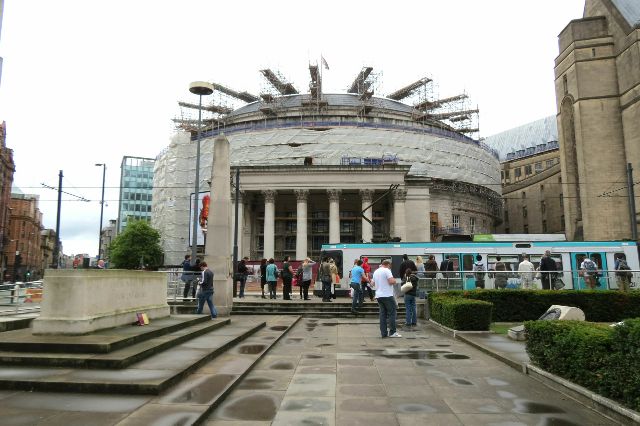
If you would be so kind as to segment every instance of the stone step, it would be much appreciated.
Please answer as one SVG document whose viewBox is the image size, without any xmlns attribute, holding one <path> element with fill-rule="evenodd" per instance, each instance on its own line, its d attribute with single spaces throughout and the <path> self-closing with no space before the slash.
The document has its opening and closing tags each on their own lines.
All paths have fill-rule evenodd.
<svg viewBox="0 0 640 426">
<path fill-rule="evenodd" d="M 350 312 L 346 313 L 330 313 L 318 311 L 302 311 L 296 312 L 292 311 L 287 313 L 279 312 L 276 314 L 283 315 L 299 316 L 307 318 L 378 318 L 379 314 L 377 312 L 373 313 L 362 313 L 354 314 Z M 236 312 L 232 311 L 232 315 L 236 316 L 253 315 L 274 315 L 274 312 Z M 405 315 L 399 311 L 396 317 L 399 320 L 404 320 Z"/>
<path fill-rule="evenodd" d="M 14 366 L 0 366 L 0 389 L 57 392 L 71 392 L 121 394 L 145 394 L 156 395 L 181 381 L 203 365 L 241 342 L 265 326 L 265 321 L 241 321 L 238 325 L 232 323 L 145 359 L 121 370 L 95 369 L 47 368 Z M 239 345 L 238 352 L 250 352 L 255 349 L 250 345 Z"/>
<path fill-rule="evenodd" d="M 168 334 L 199 323 L 210 321 L 210 317 L 201 315 L 182 315 L 152 320 L 150 324 L 143 326 L 133 325 L 98 331 L 87 335 L 77 336 L 45 335 L 33 335 L 30 329 L 22 329 L 3 333 L 0 342 L 0 351 L 21 352 L 64 353 L 108 353 L 121 348 L 126 347 L 151 339 Z"/>
<path fill-rule="evenodd" d="M 100 369 L 120 369 L 125 368 L 133 364 L 172 347 L 229 324 L 231 319 L 222 319 L 211 321 L 207 315 L 207 321 L 188 324 L 182 329 L 165 335 L 136 343 L 130 346 L 105 353 L 92 354 L 88 353 L 50 353 L 28 352 L 0 352 L 0 365 L 15 365 L 53 367 L 62 367 Z"/>
<path fill-rule="evenodd" d="M 0 316 L 0 333 L 4 333 L 4 332 L 22 329 L 29 328 L 32 322 L 39 314 L 21 314 L 14 316 Z"/>
<path fill-rule="evenodd" d="M 275 316 L 268 319 L 267 326 L 263 328 L 236 348 L 230 349 L 227 354 L 216 358 L 205 365 L 178 385 L 164 392 L 139 408 L 117 424 L 117 426 L 162 425 L 182 425 L 201 424 L 206 421 L 212 410 L 219 406 L 230 393 L 254 367 L 259 361 L 288 331 L 298 321 L 299 317 L 284 316 L 284 317 Z"/>
</svg>

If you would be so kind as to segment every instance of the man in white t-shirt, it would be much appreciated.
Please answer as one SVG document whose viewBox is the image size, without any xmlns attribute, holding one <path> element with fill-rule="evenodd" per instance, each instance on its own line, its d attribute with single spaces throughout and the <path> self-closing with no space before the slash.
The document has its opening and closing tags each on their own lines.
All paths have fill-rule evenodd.
<svg viewBox="0 0 640 426">
<path fill-rule="evenodd" d="M 394 299 L 394 285 L 396 281 L 390 269 L 391 262 L 385 259 L 374 273 L 372 280 L 375 286 L 376 291 L 375 296 L 379 305 L 379 313 L 380 329 L 382 338 L 390 337 L 394 338 L 402 336 L 396 332 L 396 303 Z M 387 322 L 390 329 L 387 332 Z"/>
<path fill-rule="evenodd" d="M 530 289 L 533 287 L 534 273 L 535 268 L 533 264 L 529 260 L 529 255 L 523 255 L 523 261 L 519 264 L 518 269 L 519 274 L 520 272 L 520 277 L 523 289 Z"/>
</svg>

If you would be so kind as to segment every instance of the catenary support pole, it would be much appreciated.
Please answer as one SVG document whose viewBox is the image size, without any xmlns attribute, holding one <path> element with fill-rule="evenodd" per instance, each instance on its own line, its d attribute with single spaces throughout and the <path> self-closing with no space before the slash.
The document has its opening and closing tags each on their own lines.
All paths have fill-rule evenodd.
<svg viewBox="0 0 640 426">
<path fill-rule="evenodd" d="M 629 205 L 629 210 L 631 225 L 631 237 L 633 241 L 637 241 L 638 237 L 637 226 L 636 211 L 634 189 L 633 175 L 633 171 L 632 164 L 628 162 L 627 167 L 628 193 Z"/>
<path fill-rule="evenodd" d="M 60 237 L 60 220 L 61 216 L 62 186 L 63 171 L 61 169 L 59 172 L 58 199 L 57 209 L 56 230 L 56 239 L 51 268 L 57 269 L 59 265 Z"/>
<path fill-rule="evenodd" d="M 237 272 L 238 256 L 238 236 L 239 214 L 239 181 L 240 173 L 239 168 L 236 168 L 235 179 L 235 192 L 234 233 L 233 260 L 233 297 L 237 297 L 237 282 L 235 274 Z"/>
</svg>

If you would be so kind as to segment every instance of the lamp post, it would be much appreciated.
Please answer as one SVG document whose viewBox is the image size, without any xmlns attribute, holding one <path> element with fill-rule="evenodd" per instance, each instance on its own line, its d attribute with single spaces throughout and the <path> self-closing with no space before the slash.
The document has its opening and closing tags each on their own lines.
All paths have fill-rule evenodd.
<svg viewBox="0 0 640 426">
<path fill-rule="evenodd" d="M 95 166 L 102 166 L 103 168 L 102 186 L 101 209 L 100 217 L 99 232 L 99 243 L 97 261 L 101 259 L 101 239 L 102 229 L 103 217 L 104 199 L 105 183 L 106 167 L 106 163 L 96 163 Z"/>
<path fill-rule="evenodd" d="M 195 180 L 194 191 L 193 216 L 191 249 L 191 265 L 194 267 L 197 255 L 197 228 L 198 220 L 199 188 L 200 149 L 201 126 L 202 116 L 202 96 L 213 94 L 213 85 L 203 81 L 194 81 L 189 86 L 189 90 L 190 92 L 199 96 L 198 121 L 196 159 Z"/>
</svg>

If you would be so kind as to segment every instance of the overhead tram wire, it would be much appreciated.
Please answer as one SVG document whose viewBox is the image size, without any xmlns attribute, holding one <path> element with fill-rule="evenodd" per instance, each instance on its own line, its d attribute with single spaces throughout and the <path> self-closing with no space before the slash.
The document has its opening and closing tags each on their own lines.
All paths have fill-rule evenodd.
<svg viewBox="0 0 640 426">
<path fill-rule="evenodd" d="M 92 201 L 85 198 L 84 197 L 69 193 L 65 191 L 59 191 L 67 195 L 77 198 L 79 200 L 75 200 L 78 201 L 89 202 Z M 57 191 L 58 191 L 58 188 L 56 187 L 51 186 L 44 183 L 40 183 L 43 187 Z"/>
</svg>

